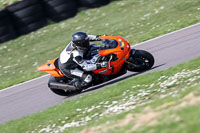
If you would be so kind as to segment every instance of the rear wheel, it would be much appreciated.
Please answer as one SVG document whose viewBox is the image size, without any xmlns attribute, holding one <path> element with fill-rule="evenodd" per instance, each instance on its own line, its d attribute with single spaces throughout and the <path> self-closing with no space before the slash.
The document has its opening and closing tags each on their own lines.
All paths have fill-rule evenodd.
<svg viewBox="0 0 200 133">
<path fill-rule="evenodd" d="M 73 90 L 68 90 L 58 89 L 50 87 L 49 87 L 51 91 L 58 95 L 65 96 L 70 96 L 81 93 L 82 90 L 81 89 Z M 50 82 L 59 82 L 64 79 L 61 77 L 62 78 L 58 77 L 55 77 L 51 76 L 49 80 L 49 83 L 47 84 L 50 84 Z"/>
<path fill-rule="evenodd" d="M 152 54 L 146 51 L 142 50 L 135 50 L 133 53 L 132 51 L 128 60 L 126 60 L 130 63 L 127 64 L 127 70 L 135 72 L 140 72 L 145 71 L 151 69 L 154 64 L 154 58 Z"/>
</svg>

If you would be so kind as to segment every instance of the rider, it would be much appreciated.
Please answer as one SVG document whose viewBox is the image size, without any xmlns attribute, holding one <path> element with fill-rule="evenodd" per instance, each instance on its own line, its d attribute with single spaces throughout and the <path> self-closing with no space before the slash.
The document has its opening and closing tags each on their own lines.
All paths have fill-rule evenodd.
<svg viewBox="0 0 200 133">
<path fill-rule="evenodd" d="M 71 51 L 67 51 L 67 48 L 64 49 L 60 55 L 59 60 L 59 67 L 61 71 L 65 76 L 73 78 L 73 79 L 71 82 L 74 86 L 80 89 L 87 87 L 91 83 L 92 79 L 92 76 L 87 72 L 94 70 L 99 69 L 103 67 L 107 67 L 107 62 L 102 62 L 98 64 L 91 63 L 88 59 L 87 61 L 85 57 L 90 49 L 90 46 L 89 41 L 99 41 L 98 35 L 87 35 L 86 33 L 82 32 L 77 32 L 72 35 L 72 40 L 70 43 L 71 46 L 72 44 L 72 49 Z"/>
</svg>

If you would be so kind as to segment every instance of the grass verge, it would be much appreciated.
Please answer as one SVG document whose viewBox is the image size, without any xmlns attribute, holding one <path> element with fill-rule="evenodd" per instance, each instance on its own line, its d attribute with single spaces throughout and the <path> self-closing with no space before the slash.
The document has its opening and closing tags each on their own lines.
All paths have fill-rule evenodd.
<svg viewBox="0 0 200 133">
<path fill-rule="evenodd" d="M 22 0 L 0 0 L 0 10 L 4 9 L 5 7 L 10 5 L 16 2 L 20 1 Z"/>
<path fill-rule="evenodd" d="M 18 120 L 12 121 L 0 126 L 0 132 L 7 133 L 15 131 L 16 133 L 47 132 L 58 132 L 75 133 L 79 132 L 84 133 L 103 133 L 107 132 L 111 133 L 132 132 L 136 132 L 141 133 L 150 131 L 154 133 L 179 132 L 192 132 L 194 133 L 199 131 L 199 126 L 200 122 L 197 116 L 199 115 L 200 111 L 199 102 L 200 104 L 200 66 L 199 68 L 200 58 L 191 61 L 163 71 L 146 74 L 130 78 L 123 81 L 107 87 L 94 93 L 82 96 L 74 100 L 68 100 L 61 104 L 44 111 Z"/>
<path fill-rule="evenodd" d="M 99 8 L 80 12 L 76 17 L 54 24 L 48 26 L 30 34 L 21 37 L 15 40 L 0 44 L 0 56 L 1 60 L 0 69 L 0 78 L 1 80 L 0 89 L 38 77 L 47 73 L 37 71 L 37 67 L 43 64 L 49 60 L 59 56 L 59 54 L 66 45 L 70 42 L 72 34 L 77 31 L 84 31 L 90 34 L 97 34 L 120 35 L 126 38 L 132 45 L 173 31 L 200 22 L 200 4 L 199 0 L 192 0 L 188 1 L 182 0 L 141 0 L 137 1 L 133 0 L 118 0 L 120 1 L 115 1 L 106 6 Z"/>
</svg>

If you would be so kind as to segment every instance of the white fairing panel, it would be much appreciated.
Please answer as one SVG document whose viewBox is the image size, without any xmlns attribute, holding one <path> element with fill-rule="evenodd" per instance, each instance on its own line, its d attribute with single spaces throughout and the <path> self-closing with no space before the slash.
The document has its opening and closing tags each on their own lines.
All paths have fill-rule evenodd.
<svg viewBox="0 0 200 133">
<path fill-rule="evenodd" d="M 66 51 L 65 49 L 61 52 L 60 57 L 60 61 L 63 65 L 65 63 L 69 60 L 70 56 L 70 51 Z"/>
</svg>

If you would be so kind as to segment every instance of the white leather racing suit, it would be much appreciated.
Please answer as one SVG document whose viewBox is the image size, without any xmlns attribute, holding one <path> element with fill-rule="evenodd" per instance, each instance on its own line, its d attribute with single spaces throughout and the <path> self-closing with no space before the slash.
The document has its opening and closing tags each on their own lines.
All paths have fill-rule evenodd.
<svg viewBox="0 0 200 133">
<path fill-rule="evenodd" d="M 97 64 L 92 63 L 90 60 L 85 60 L 84 57 L 84 52 L 80 50 L 76 49 L 72 50 L 69 49 L 69 47 L 72 47 L 73 43 L 74 42 L 70 42 L 66 48 L 61 52 L 59 59 L 59 67 L 62 73 L 67 77 L 78 78 L 87 83 L 90 83 L 92 81 L 92 77 L 91 75 L 84 72 L 85 71 L 90 71 L 94 70 L 99 69 L 99 65 Z M 89 41 L 95 41 L 100 39 L 95 36 L 95 35 L 88 35 Z M 99 55 L 97 55 L 96 57 L 97 59 Z M 84 70 L 81 70 L 82 69 Z"/>
</svg>

